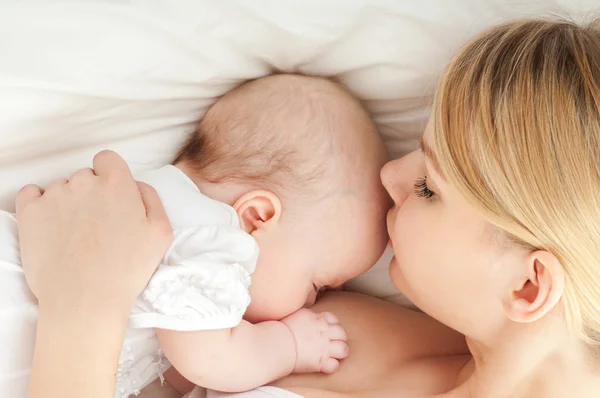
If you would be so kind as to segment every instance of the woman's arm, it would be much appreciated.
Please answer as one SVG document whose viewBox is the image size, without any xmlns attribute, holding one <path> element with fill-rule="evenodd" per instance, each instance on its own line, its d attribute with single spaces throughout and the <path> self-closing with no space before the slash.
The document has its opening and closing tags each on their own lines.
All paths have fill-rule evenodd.
<svg viewBox="0 0 600 398">
<path fill-rule="evenodd" d="M 171 241 L 172 232 L 167 218 L 156 192 L 148 186 L 136 184 L 125 162 L 115 153 L 105 151 L 94 157 L 94 169 L 81 169 L 69 180 L 55 181 L 47 190 L 31 185 L 21 189 L 17 198 L 17 217 L 23 269 L 29 286 L 39 302 L 39 318 L 33 365 L 29 386 L 29 396 L 33 398 L 108 398 L 114 396 L 116 370 L 128 316 L 133 301 L 147 283 Z"/>
<path fill-rule="evenodd" d="M 35 353 L 30 380 L 29 396 L 37 398 L 42 397 L 113 397 L 118 360 L 127 320 L 122 314 L 109 312 L 103 313 L 90 313 L 81 317 L 70 313 L 65 314 L 64 311 L 40 308 Z"/>
</svg>

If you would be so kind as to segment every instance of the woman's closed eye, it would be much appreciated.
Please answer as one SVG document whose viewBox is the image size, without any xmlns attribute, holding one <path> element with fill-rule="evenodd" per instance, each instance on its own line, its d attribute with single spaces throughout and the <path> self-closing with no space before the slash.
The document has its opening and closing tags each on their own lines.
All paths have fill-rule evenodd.
<svg viewBox="0 0 600 398">
<path fill-rule="evenodd" d="M 416 196 L 421 197 L 427 199 L 432 199 L 436 194 L 432 190 L 431 191 L 427 185 L 427 177 L 425 176 L 417 179 L 414 184 L 414 191 Z"/>
</svg>

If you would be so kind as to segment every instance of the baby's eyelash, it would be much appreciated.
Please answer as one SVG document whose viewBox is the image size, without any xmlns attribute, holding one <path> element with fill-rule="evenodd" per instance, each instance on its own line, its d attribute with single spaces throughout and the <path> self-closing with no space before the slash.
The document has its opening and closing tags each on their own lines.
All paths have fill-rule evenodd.
<svg viewBox="0 0 600 398">
<path fill-rule="evenodd" d="M 416 196 L 428 199 L 430 199 L 435 196 L 435 193 L 428 188 L 427 183 L 427 177 L 420 177 L 415 181 L 414 186 L 414 191 Z"/>
</svg>

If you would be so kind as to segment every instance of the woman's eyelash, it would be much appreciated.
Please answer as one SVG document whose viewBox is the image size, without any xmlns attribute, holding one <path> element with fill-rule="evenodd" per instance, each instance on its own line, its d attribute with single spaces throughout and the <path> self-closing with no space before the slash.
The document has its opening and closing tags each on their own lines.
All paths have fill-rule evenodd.
<svg viewBox="0 0 600 398">
<path fill-rule="evenodd" d="M 436 194 L 428 188 L 427 183 L 427 177 L 420 177 L 415 181 L 414 186 L 414 191 L 416 195 L 416 196 L 428 199 L 430 199 Z"/>
</svg>

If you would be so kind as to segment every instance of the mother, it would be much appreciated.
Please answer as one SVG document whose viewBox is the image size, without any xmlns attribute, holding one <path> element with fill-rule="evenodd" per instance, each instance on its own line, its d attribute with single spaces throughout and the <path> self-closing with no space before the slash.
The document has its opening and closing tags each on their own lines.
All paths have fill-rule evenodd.
<svg viewBox="0 0 600 398">
<path fill-rule="evenodd" d="M 351 338 L 351 355 L 340 372 L 331 377 L 297 376 L 281 380 L 277 385 L 307 398 L 378 397 L 600 397 L 600 206 L 600 24 L 581 27 L 569 22 L 524 21 L 495 27 L 466 45 L 451 62 L 440 81 L 435 98 L 432 119 L 424 135 L 420 150 L 387 164 L 380 175 L 395 205 L 388 215 L 388 228 L 395 255 L 390 265 L 391 278 L 401 291 L 433 318 L 425 317 L 367 299 L 330 297 L 318 304 L 339 314 Z M 466 337 L 466 347 L 454 332 L 441 326 L 438 321 Z M 284 397 L 277 389 L 248 397 L 269 397 L 268 392 Z"/>
<path fill-rule="evenodd" d="M 352 354 L 338 374 L 328 377 L 312 375 L 287 377 L 273 387 L 237 395 L 241 397 L 286 397 L 329 398 L 358 397 L 593 397 L 600 392 L 600 289 L 596 286 L 600 278 L 600 50 L 600 25 L 581 27 L 569 22 L 523 21 L 495 27 L 469 43 L 454 57 L 439 83 L 431 119 L 419 150 L 385 165 L 381 178 L 395 204 L 388 216 L 388 228 L 396 256 L 389 266 L 392 279 L 402 292 L 431 317 L 396 308 L 373 299 L 340 293 L 329 295 L 316 305 L 338 313 L 349 333 Z"/>
</svg>

